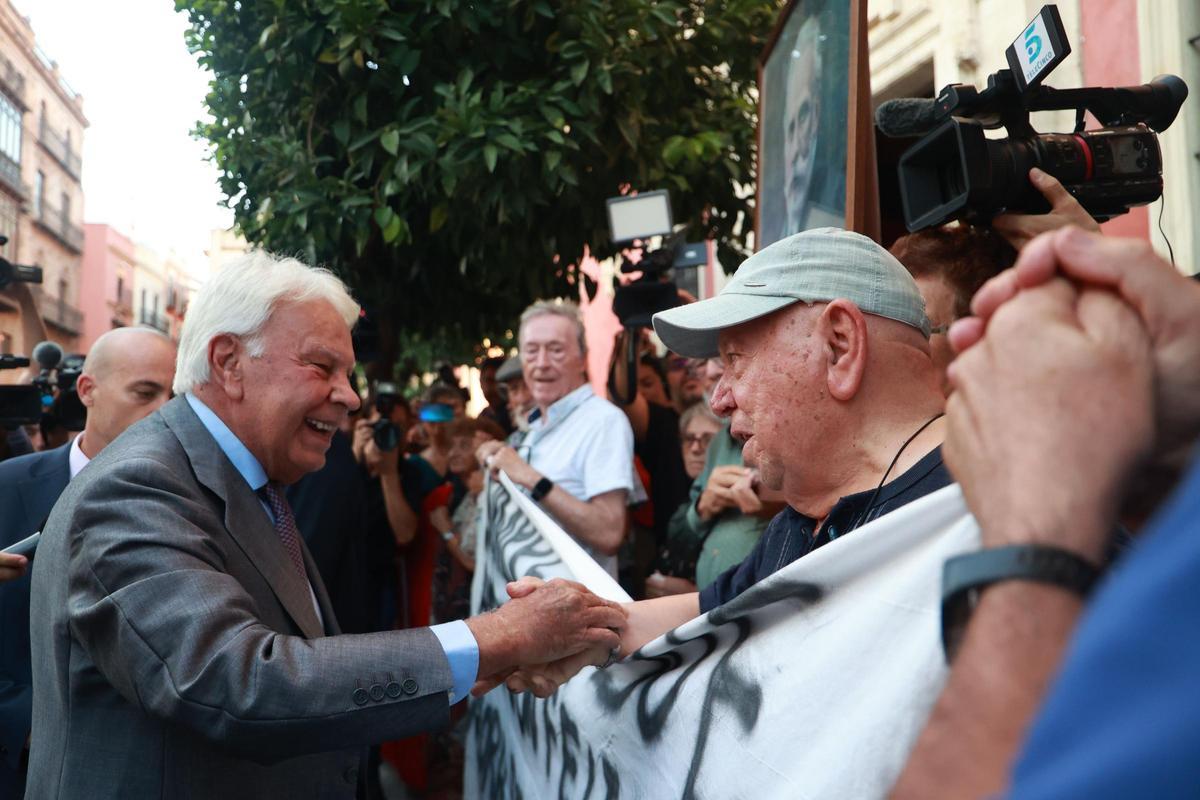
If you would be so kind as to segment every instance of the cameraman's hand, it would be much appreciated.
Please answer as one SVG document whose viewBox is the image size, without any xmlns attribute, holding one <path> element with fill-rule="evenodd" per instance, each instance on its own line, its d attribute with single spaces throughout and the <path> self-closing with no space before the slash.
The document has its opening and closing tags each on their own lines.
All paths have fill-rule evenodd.
<svg viewBox="0 0 1200 800">
<path fill-rule="evenodd" d="M 1030 170 L 1029 180 L 1042 194 L 1051 205 L 1050 213 L 1043 214 L 1005 214 L 994 217 L 991 227 L 1019 251 L 1039 234 L 1072 225 L 1089 231 L 1100 232 L 1100 226 L 1074 197 L 1051 175 L 1035 167 Z"/>
<path fill-rule="evenodd" d="M 363 450 L 364 462 L 370 472 L 376 475 L 396 475 L 399 471 L 399 462 L 401 450 L 397 447 L 387 451 L 380 450 L 372 437 L 366 443 Z"/>
<path fill-rule="evenodd" d="M 727 509 L 738 507 L 738 502 L 732 491 L 735 485 L 749 473 L 747 468 L 735 465 L 716 466 L 710 474 L 709 479 L 697 503 L 697 512 L 702 519 L 711 519 Z"/>
</svg>

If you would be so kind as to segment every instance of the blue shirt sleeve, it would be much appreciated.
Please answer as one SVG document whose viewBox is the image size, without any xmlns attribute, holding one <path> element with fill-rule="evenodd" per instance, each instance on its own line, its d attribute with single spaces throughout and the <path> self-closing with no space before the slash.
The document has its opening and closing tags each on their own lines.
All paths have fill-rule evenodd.
<svg viewBox="0 0 1200 800">
<path fill-rule="evenodd" d="M 1080 622 L 1061 671 L 1035 721 L 1013 772 L 1010 797 L 1022 800 L 1065 798 L 1196 797 L 1200 789 L 1200 691 L 1197 687 L 1200 663 L 1200 467 L 1198 461 L 1171 501 L 1100 588 Z"/>
<path fill-rule="evenodd" d="M 432 626 L 428 629 L 437 637 L 449 661 L 454 684 L 454 688 L 449 703 L 453 705 L 466 697 L 478 677 L 479 655 L 477 642 L 466 623 L 460 619 L 450 622 Z"/>
</svg>

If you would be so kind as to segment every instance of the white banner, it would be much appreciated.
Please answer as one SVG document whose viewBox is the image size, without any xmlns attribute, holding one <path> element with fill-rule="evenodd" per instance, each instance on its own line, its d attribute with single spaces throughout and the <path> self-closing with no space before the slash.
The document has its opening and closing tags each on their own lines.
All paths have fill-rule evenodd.
<svg viewBox="0 0 1200 800">
<path fill-rule="evenodd" d="M 474 798 L 838 798 L 882 798 L 893 784 L 947 674 L 940 643 L 940 590 L 942 563 L 950 556 L 979 547 L 978 529 L 966 509 L 957 486 L 950 486 L 878 519 L 787 566 L 726 605 L 681 626 L 604 671 L 588 668 L 548 700 L 511 695 L 502 687 L 471 703 L 464 794 Z M 505 600 L 505 582 L 526 575 L 580 579 L 599 594 L 617 599 L 623 594 L 602 570 L 578 574 L 573 541 L 518 491 L 492 483 L 482 512 L 472 599 L 475 614 Z"/>
</svg>

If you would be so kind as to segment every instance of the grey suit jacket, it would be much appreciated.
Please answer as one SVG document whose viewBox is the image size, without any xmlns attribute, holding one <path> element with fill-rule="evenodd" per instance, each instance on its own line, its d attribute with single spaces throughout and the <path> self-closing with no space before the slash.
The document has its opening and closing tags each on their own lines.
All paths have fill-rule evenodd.
<svg viewBox="0 0 1200 800">
<path fill-rule="evenodd" d="M 331 605 L 307 549 L 304 556 L 321 612 L 331 629 L 321 629 L 308 588 L 294 570 L 264 508 L 181 396 L 129 429 L 71 482 L 47 522 L 34 564 L 31 612 L 34 706 L 27 798 L 300 798 L 353 797 L 361 747 L 435 728 L 447 722 L 452 673 L 440 643 L 428 629 L 337 636 Z"/>
</svg>

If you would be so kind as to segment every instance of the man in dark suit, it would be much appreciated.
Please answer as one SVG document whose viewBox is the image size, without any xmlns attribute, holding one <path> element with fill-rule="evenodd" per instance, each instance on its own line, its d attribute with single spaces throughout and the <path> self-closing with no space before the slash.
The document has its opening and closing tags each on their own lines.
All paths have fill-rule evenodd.
<svg viewBox="0 0 1200 800">
<path fill-rule="evenodd" d="M 364 746 L 447 724 L 450 704 L 465 696 L 474 682 L 585 651 L 599 664 L 618 643 L 625 612 L 573 583 L 554 581 L 487 614 L 428 628 L 342 636 L 312 555 L 304 545 L 283 488 L 322 466 L 335 429 L 360 402 L 346 377 L 354 362 L 350 331 L 360 311 L 333 273 L 254 251 L 211 277 L 191 305 L 181 338 L 172 402 L 131 428 L 66 489 L 44 529 L 33 576 L 30 630 L 34 662 L 34 715 L 27 798 L 353 798 Z"/>
<path fill-rule="evenodd" d="M 93 344 L 77 382 L 77 391 L 88 413 L 85 429 L 73 442 L 45 452 L 29 454 L 0 463 L 0 548 L 6 547 L 39 530 L 71 478 L 127 427 L 160 407 L 169 397 L 174 373 L 175 347 L 169 339 L 154 329 L 118 328 L 103 335 Z M 31 679 L 29 613 L 30 579 L 28 575 L 0 586 L 0 797 L 19 796 L 22 790 L 31 724 Z"/>
</svg>

